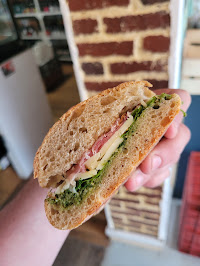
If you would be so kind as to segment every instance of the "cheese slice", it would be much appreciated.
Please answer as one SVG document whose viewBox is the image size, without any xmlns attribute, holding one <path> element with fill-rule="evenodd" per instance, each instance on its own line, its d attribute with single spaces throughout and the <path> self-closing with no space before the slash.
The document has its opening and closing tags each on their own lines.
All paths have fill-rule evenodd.
<svg viewBox="0 0 200 266">
<path fill-rule="evenodd" d="M 122 138 L 120 138 L 123 133 L 125 133 L 133 122 L 133 116 L 131 115 L 124 123 L 113 135 L 103 146 L 98 153 L 97 153 L 89 159 L 87 161 L 85 165 L 89 170 L 95 169 L 98 166 L 101 159 L 106 154 L 108 150 L 115 142 L 116 140 L 116 143 L 119 143 L 117 147 L 116 146 L 112 146 L 117 148 L 121 142 L 119 141 L 119 137 L 122 141 Z M 112 155 L 109 151 L 110 156 Z M 112 148 L 113 151 L 114 153 L 114 149 Z M 107 155 L 106 158 L 109 158 Z"/>
<path fill-rule="evenodd" d="M 95 169 L 97 167 L 98 163 L 98 162 L 101 158 L 101 153 L 99 152 L 95 154 L 93 156 L 87 160 L 85 164 L 86 168 L 88 168 L 90 170 Z"/>
<path fill-rule="evenodd" d="M 90 178 L 96 175 L 98 170 L 101 170 L 112 155 L 123 141 L 122 134 L 125 133 L 133 122 L 133 117 L 131 114 L 130 116 L 124 123 L 113 135 L 103 146 L 98 153 L 94 154 L 91 158 L 89 158 L 85 164 L 85 166 L 90 170 L 83 173 L 81 173 L 75 174 L 75 179 L 76 181 L 82 179 L 82 180 Z M 76 186 L 76 182 L 66 179 L 56 190 L 55 194 L 59 194 L 65 191 L 65 190 Z"/>
<path fill-rule="evenodd" d="M 56 194 L 60 194 L 60 193 L 64 192 L 64 190 L 68 189 L 70 186 L 70 182 L 67 178 L 62 184 L 58 186 L 55 192 Z"/>
<path fill-rule="evenodd" d="M 90 170 L 92 171 L 87 171 L 83 173 L 80 173 L 76 175 L 76 180 L 82 179 L 83 180 L 91 177 L 97 174 L 97 171 L 95 170 Z"/>
<path fill-rule="evenodd" d="M 96 168 L 97 170 L 101 170 L 103 168 L 105 164 L 111 156 L 116 150 L 121 143 L 123 142 L 123 138 L 122 137 L 118 137 L 115 141 L 109 148 L 103 157 L 100 162 L 97 166 Z"/>
</svg>

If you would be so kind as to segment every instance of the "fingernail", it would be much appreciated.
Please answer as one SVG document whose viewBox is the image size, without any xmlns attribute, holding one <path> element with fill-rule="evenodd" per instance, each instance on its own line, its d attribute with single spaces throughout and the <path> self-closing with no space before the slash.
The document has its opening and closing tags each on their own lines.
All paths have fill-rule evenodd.
<svg viewBox="0 0 200 266">
<path fill-rule="evenodd" d="M 160 157 L 161 156 L 155 155 L 154 155 L 152 159 L 151 165 L 151 169 L 153 170 L 157 170 L 156 169 L 160 167 L 158 166 L 160 166 L 162 161 Z"/>
</svg>

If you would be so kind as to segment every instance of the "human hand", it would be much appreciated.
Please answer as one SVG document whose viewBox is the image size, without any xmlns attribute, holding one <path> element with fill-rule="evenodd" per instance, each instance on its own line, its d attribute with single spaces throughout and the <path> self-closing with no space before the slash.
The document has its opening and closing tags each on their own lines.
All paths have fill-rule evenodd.
<svg viewBox="0 0 200 266">
<path fill-rule="evenodd" d="M 189 128 L 182 123 L 183 115 L 181 111 L 175 118 L 162 139 L 151 152 L 134 172 L 130 176 L 125 186 L 129 191 L 134 191 L 138 189 L 142 186 L 152 188 L 161 185 L 167 177 L 169 177 L 170 172 L 169 171 L 170 166 L 178 161 L 182 152 L 189 141 L 191 134 Z M 186 112 L 191 103 L 191 98 L 187 91 L 182 90 L 166 89 L 160 89 L 155 91 L 156 94 L 166 93 L 168 94 L 177 93 L 180 97 L 183 103 L 183 104 L 180 108 Z"/>
</svg>

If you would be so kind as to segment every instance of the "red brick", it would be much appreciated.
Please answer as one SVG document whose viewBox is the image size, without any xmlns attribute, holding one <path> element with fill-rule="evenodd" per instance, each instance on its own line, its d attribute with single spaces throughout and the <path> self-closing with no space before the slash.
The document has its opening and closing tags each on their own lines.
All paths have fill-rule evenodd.
<svg viewBox="0 0 200 266">
<path fill-rule="evenodd" d="M 88 90 L 99 91 L 100 91 L 104 90 L 108 88 L 112 88 L 126 81 L 121 81 L 117 82 L 113 81 L 115 82 L 104 82 L 100 83 L 94 82 L 85 82 L 85 85 Z M 168 88 L 168 81 L 166 80 L 153 80 L 147 79 L 153 86 L 152 90 L 164 88 Z"/>
<path fill-rule="evenodd" d="M 93 62 L 95 63 L 82 63 L 82 68 L 84 72 L 88 75 L 97 75 L 102 74 L 104 73 L 102 64 L 98 62 Z"/>
<path fill-rule="evenodd" d="M 89 55 L 94 56 L 99 56 L 118 55 L 132 55 L 133 51 L 133 42 L 131 41 L 127 41 L 123 42 L 119 42 L 121 43 L 116 42 L 100 43 L 87 43 L 79 44 L 77 45 L 79 50 L 79 56 Z"/>
<path fill-rule="evenodd" d="M 110 88 L 112 88 L 124 82 L 125 81 L 114 81 L 112 82 L 100 82 L 102 83 L 94 82 L 85 82 L 85 87 L 88 89 L 86 90 L 100 91 Z"/>
<path fill-rule="evenodd" d="M 143 43 L 143 48 L 146 50 L 153 52 L 167 52 L 169 51 L 170 39 L 171 38 L 167 37 L 159 35 L 160 36 L 148 36 L 144 38 Z"/>
<path fill-rule="evenodd" d="M 136 61 L 128 63 L 123 62 L 119 63 L 114 63 L 110 65 L 111 71 L 114 74 L 126 74 L 135 72 L 140 71 L 156 71 L 158 72 L 165 71 L 167 64 L 167 62 L 163 63 L 161 61 L 153 62 L 151 61 L 135 62 Z"/>
<path fill-rule="evenodd" d="M 93 19 L 83 19 L 81 20 L 77 20 L 73 21 L 73 28 L 75 35 L 84 34 L 90 34 L 96 32 L 98 32 L 97 25 L 97 21 Z"/>
<path fill-rule="evenodd" d="M 90 10 L 95 9 L 99 9 L 112 6 L 126 6 L 129 4 L 129 0 L 68 0 L 70 10 L 73 11 Z"/>
<path fill-rule="evenodd" d="M 154 90 L 157 89 L 168 88 L 168 80 L 154 80 L 146 79 L 154 86 L 150 89 Z"/>
<path fill-rule="evenodd" d="M 141 15 L 133 16 L 126 16 L 118 18 L 104 18 L 104 23 L 105 23 L 107 27 L 106 32 L 110 33 L 114 33 L 131 31 L 151 29 L 160 28 L 165 28 L 169 26 L 170 24 L 170 18 L 169 14 L 163 11 L 161 12 L 153 13 Z"/>
<path fill-rule="evenodd" d="M 147 5 L 157 3 L 169 2 L 169 0 L 141 0 L 144 5 Z"/>
</svg>

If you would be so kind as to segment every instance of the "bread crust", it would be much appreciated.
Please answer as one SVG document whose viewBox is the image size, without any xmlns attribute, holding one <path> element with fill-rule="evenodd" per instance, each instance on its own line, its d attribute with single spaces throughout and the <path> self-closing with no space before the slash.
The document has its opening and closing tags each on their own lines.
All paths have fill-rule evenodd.
<svg viewBox="0 0 200 266">
<path fill-rule="evenodd" d="M 109 184 L 106 188 L 100 192 L 96 190 L 95 193 L 100 194 L 100 196 L 96 197 L 92 202 L 92 203 L 88 205 L 88 208 L 83 211 L 81 211 L 82 206 L 78 207 L 77 205 L 77 213 L 72 222 L 70 222 L 70 214 L 66 215 L 67 211 L 61 210 L 55 206 L 54 206 L 47 201 L 45 201 L 45 211 L 48 219 L 53 226 L 59 229 L 65 230 L 68 229 L 73 229 L 77 227 L 87 220 L 93 215 L 97 213 L 106 203 L 119 188 L 123 184 L 126 182 L 129 176 L 133 170 L 135 170 L 159 141 L 164 134 L 176 115 L 179 113 L 180 109 L 181 101 L 178 95 L 174 94 L 169 102 L 174 107 L 168 107 L 168 114 L 162 120 L 163 125 L 156 128 L 156 134 L 152 138 L 150 142 L 144 144 L 145 148 L 140 156 L 134 160 L 134 164 L 129 163 L 126 168 L 122 171 L 121 166 L 118 162 L 124 161 L 117 156 L 114 163 L 118 163 L 119 167 L 117 172 L 115 181 Z M 107 173 L 104 178 L 109 178 Z"/>
<path fill-rule="evenodd" d="M 85 101 L 81 102 L 70 109 L 64 114 L 62 116 L 52 127 L 47 134 L 44 139 L 41 145 L 38 149 L 35 156 L 33 165 L 34 169 L 34 178 L 38 178 L 38 181 L 41 187 L 49 187 L 47 179 L 44 175 L 43 167 L 41 161 L 42 154 L 42 150 L 47 144 L 54 133 L 62 124 L 66 122 L 73 113 L 78 109 L 88 104 L 93 102 L 94 100 L 103 97 L 101 96 L 106 96 L 116 91 L 122 92 L 125 89 L 130 86 L 133 86 L 133 91 L 135 90 L 136 92 L 137 87 L 142 87 L 147 90 L 149 94 L 149 98 L 153 97 L 156 94 L 148 89 L 148 87 L 152 87 L 152 85 L 147 81 L 137 81 L 135 82 L 126 82 L 121 84 L 116 87 L 109 89 L 103 91 L 97 95 L 93 96 Z"/>
</svg>

